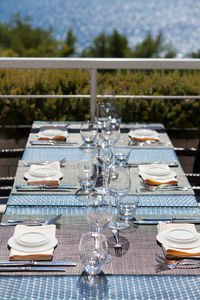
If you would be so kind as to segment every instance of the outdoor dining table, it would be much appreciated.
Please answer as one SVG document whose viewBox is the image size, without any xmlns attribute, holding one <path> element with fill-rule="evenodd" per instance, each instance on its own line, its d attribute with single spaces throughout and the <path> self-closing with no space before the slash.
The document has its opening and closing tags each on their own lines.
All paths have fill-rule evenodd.
<svg viewBox="0 0 200 300">
<path fill-rule="evenodd" d="M 198 299 L 200 288 L 200 268 L 167 270 L 157 273 L 156 268 L 155 254 L 163 255 L 162 249 L 156 241 L 157 229 L 156 225 L 135 225 L 130 220 L 130 228 L 120 232 L 126 246 L 121 257 L 116 256 L 111 248 L 112 262 L 103 266 L 104 274 L 95 277 L 91 280 L 83 271 L 83 267 L 80 261 L 78 250 L 78 245 L 81 235 L 90 230 L 85 217 L 86 200 L 84 195 L 73 192 L 68 193 L 61 191 L 52 192 L 48 191 L 25 192 L 16 190 L 16 184 L 26 184 L 23 175 L 27 168 L 23 166 L 23 162 L 34 162 L 46 160 L 55 161 L 66 158 L 65 167 L 61 168 L 63 175 L 62 184 L 77 183 L 76 171 L 78 167 L 78 161 L 83 159 L 85 149 L 81 148 L 82 142 L 79 131 L 80 123 L 71 123 L 68 127 L 68 137 L 66 141 L 77 142 L 73 145 L 32 145 L 31 140 L 37 140 L 37 134 L 41 126 L 50 125 L 64 126 L 68 122 L 34 122 L 27 143 L 22 159 L 19 163 L 13 188 L 8 200 L 6 209 L 2 222 L 11 219 L 27 217 L 45 219 L 56 215 L 63 214 L 56 230 L 56 236 L 58 240 L 58 245 L 54 251 L 53 260 L 69 260 L 78 262 L 76 267 L 67 268 L 65 273 L 56 272 L 50 274 L 45 272 L 0 272 L 0 299 L 7 299 L 183 299 Z M 179 184 L 190 186 L 173 148 L 163 126 L 159 124 L 122 124 L 122 134 L 125 138 L 126 145 L 118 143 L 119 147 L 132 147 L 129 162 L 159 161 L 170 162 L 177 162 L 176 171 Z M 136 189 L 140 184 L 137 166 L 130 169 L 131 179 L 131 190 L 128 196 L 130 201 L 139 196 L 139 203 L 136 216 L 137 221 L 146 216 L 157 217 L 188 217 L 195 216 L 200 217 L 200 211 L 192 187 L 185 191 L 140 191 Z M 164 146 L 154 144 L 141 146 L 128 145 L 128 131 L 139 126 L 156 129 L 160 134 L 162 141 L 169 143 Z M 9 250 L 6 243 L 13 232 L 14 228 L 10 226 L 1 228 L 0 260 L 5 260 L 9 258 Z M 109 245 L 113 238 L 110 229 L 104 231 Z M 114 213 L 116 208 L 114 202 L 112 202 Z M 200 226 L 196 225 L 199 232 Z"/>
</svg>

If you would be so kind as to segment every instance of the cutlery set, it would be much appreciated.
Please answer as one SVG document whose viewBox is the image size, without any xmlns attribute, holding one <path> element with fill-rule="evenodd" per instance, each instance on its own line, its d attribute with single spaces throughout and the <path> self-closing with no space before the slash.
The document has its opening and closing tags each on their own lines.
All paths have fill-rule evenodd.
<svg viewBox="0 0 200 300">
<path fill-rule="evenodd" d="M 200 260 L 198 259 L 191 259 L 191 258 L 172 260 L 174 259 L 167 259 L 157 254 L 155 255 L 155 259 L 158 264 L 157 266 L 156 264 L 156 272 L 159 272 L 165 270 L 171 270 L 177 268 L 191 268 L 200 268 Z"/>
<path fill-rule="evenodd" d="M 30 144 L 34 146 L 35 145 L 48 145 L 57 146 L 61 145 L 68 146 L 80 144 L 76 142 L 59 141 L 52 140 L 48 140 L 42 141 L 42 140 L 40 141 L 30 141 Z"/>
<path fill-rule="evenodd" d="M 0 261 L 0 272 L 4 272 L 23 271 L 33 271 L 38 272 L 36 271 L 51 272 L 63 272 L 67 271 L 62 267 L 76 267 L 77 265 L 77 263 L 72 261 L 55 261 L 47 262 L 27 261 Z"/>
<path fill-rule="evenodd" d="M 18 167 L 30 167 L 32 165 L 48 165 L 48 164 L 53 162 L 54 161 L 50 161 L 46 160 L 48 161 L 34 162 L 25 162 L 18 165 Z M 63 166 L 66 161 L 66 159 L 64 158 L 60 160 L 59 161 L 61 166 Z"/>
<path fill-rule="evenodd" d="M 50 219 L 43 220 L 33 219 L 18 219 L 8 220 L 7 223 L 3 222 L 0 223 L 0 226 L 14 226 L 18 224 L 24 224 L 29 225 L 36 226 L 40 225 L 45 226 L 52 224 L 54 224 L 60 219 L 62 215 L 61 214 L 57 216 Z"/>
<path fill-rule="evenodd" d="M 70 191 L 78 188 L 78 186 L 76 185 L 72 185 L 68 184 L 70 185 L 16 185 L 16 190 L 19 191 L 24 192 L 41 191 L 47 191 L 49 190 L 55 192 L 65 191 L 70 192 Z"/>
<path fill-rule="evenodd" d="M 175 218 L 171 217 L 167 218 L 158 217 L 152 218 L 154 217 L 147 217 L 141 219 L 143 220 L 135 220 L 132 222 L 136 225 L 156 225 L 160 222 L 158 221 L 162 221 L 166 223 L 185 223 L 200 224 L 200 216 L 198 217 L 191 217 Z"/>
<path fill-rule="evenodd" d="M 142 162 L 137 162 L 129 163 L 128 162 L 127 167 L 138 167 L 140 165 L 150 165 L 161 164 L 165 164 L 166 166 L 166 164 L 170 167 L 178 167 L 178 165 L 179 165 L 177 161 L 140 161 Z"/>
</svg>

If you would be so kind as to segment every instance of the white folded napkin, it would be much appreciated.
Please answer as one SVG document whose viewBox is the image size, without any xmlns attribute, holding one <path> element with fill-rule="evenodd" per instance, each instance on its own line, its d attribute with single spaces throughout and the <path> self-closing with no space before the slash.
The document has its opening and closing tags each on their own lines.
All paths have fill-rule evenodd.
<svg viewBox="0 0 200 300">
<path fill-rule="evenodd" d="M 145 170 L 148 170 L 148 168 L 153 167 L 159 167 L 168 170 L 170 170 L 169 166 L 164 164 L 160 165 L 156 164 L 155 165 L 151 164 L 152 165 L 140 165 L 138 166 L 139 172 L 139 174 L 146 183 L 154 185 L 165 184 L 172 184 L 176 185 L 178 184 L 178 180 L 177 179 L 174 175 L 174 173 L 173 172 L 173 177 L 166 179 L 162 179 L 162 176 L 157 176 L 153 177 L 150 175 L 146 174 Z"/>
<path fill-rule="evenodd" d="M 12 248 L 10 250 L 10 254 L 9 259 L 12 260 L 51 260 L 53 256 L 54 247 L 48 250 L 40 252 L 35 251 L 31 252 L 25 252 L 17 250 L 16 250 Z M 56 225 L 52 224 L 53 225 L 41 226 L 32 226 L 20 225 L 16 225 L 15 228 L 13 236 L 28 232 L 39 232 L 51 237 L 55 238 L 56 232 Z"/>
<path fill-rule="evenodd" d="M 165 255 L 167 258 L 171 258 L 175 256 L 178 257 L 185 257 L 192 256 L 196 257 L 200 256 L 200 246 L 195 248 L 189 249 L 182 249 L 170 247 L 166 245 L 162 244 L 163 251 Z M 173 229 L 187 229 L 191 231 L 197 232 L 194 224 L 183 223 L 181 224 L 169 223 L 161 222 L 161 220 L 157 226 L 158 232 L 158 233 L 166 230 Z"/>
<path fill-rule="evenodd" d="M 57 140 L 66 141 L 68 133 L 66 127 L 56 126 L 47 126 L 42 128 L 41 128 L 37 136 L 38 140 Z"/>
<path fill-rule="evenodd" d="M 147 129 L 136 129 L 134 130 L 130 130 L 129 134 L 128 134 L 133 140 L 141 142 L 144 141 L 159 141 L 159 133 L 153 130 Z M 139 133 L 141 134 L 138 134 Z"/>
<path fill-rule="evenodd" d="M 29 185 L 58 185 L 59 183 L 59 179 L 62 177 L 62 173 L 60 171 L 60 163 L 57 161 L 47 164 L 38 166 L 39 165 L 34 165 L 34 164 L 30 166 L 28 178 L 27 183 Z M 30 175 L 30 171 L 34 171 L 35 170 L 39 168 L 44 170 L 47 168 L 57 172 L 56 173 L 54 176 L 44 177 L 38 177 L 32 176 Z M 26 179 L 26 174 L 25 177 Z"/>
</svg>

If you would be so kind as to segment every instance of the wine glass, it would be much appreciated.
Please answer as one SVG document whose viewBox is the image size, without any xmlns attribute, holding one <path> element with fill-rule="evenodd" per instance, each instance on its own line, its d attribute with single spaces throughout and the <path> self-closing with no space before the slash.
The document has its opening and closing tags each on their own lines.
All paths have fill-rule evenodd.
<svg viewBox="0 0 200 300">
<path fill-rule="evenodd" d="M 93 161 L 80 161 L 78 164 L 78 174 L 77 174 L 80 185 L 80 190 L 84 191 L 86 193 L 84 194 L 88 194 L 92 191 L 95 190 L 95 187 L 98 175 L 98 170 L 97 165 L 92 162 Z"/>
<path fill-rule="evenodd" d="M 95 149 L 96 153 L 95 158 L 97 162 L 97 165 L 100 167 L 102 179 L 102 185 L 98 190 L 99 193 L 105 194 L 107 193 L 106 186 L 106 181 L 107 171 L 112 163 L 113 155 L 110 145 L 106 144 L 107 143 L 103 143 L 100 145 Z"/>
<path fill-rule="evenodd" d="M 114 156 L 115 164 L 117 165 L 126 166 L 128 164 L 128 160 L 132 149 L 129 147 L 114 147 Z"/>
<path fill-rule="evenodd" d="M 82 235 L 79 245 L 79 252 L 81 261 L 83 264 L 86 272 L 90 275 L 95 275 L 101 273 L 104 263 L 105 263 L 108 252 L 108 247 L 106 237 L 101 233 L 89 232 L 91 233 L 86 233 Z"/>
<path fill-rule="evenodd" d="M 112 146 L 110 147 L 112 148 L 113 146 L 118 140 L 120 136 L 120 123 L 116 121 L 117 122 L 112 122 L 112 119 L 111 119 L 109 120 L 108 120 L 102 130 L 102 132 L 105 142 Z"/>
<path fill-rule="evenodd" d="M 97 123 L 103 127 L 106 123 L 109 118 L 110 112 L 110 108 L 111 108 L 109 104 L 108 103 L 103 101 L 104 102 L 100 102 L 96 104 L 96 117 Z"/>
<path fill-rule="evenodd" d="M 115 196 L 116 201 L 117 213 L 117 220 L 113 222 L 109 225 L 110 228 L 120 230 L 125 229 L 129 227 L 129 224 L 120 220 L 120 204 L 121 198 L 129 194 L 130 188 L 130 175 L 129 168 L 128 168 L 121 166 L 117 166 L 115 170 L 116 174 L 116 176 L 112 176 L 112 172 L 110 172 L 110 174 L 108 182 L 108 187 L 111 194 Z"/>
<path fill-rule="evenodd" d="M 95 192 L 96 193 L 91 193 L 88 198 L 87 206 L 86 211 L 86 216 L 88 224 L 90 225 L 92 230 L 99 233 L 100 232 L 106 228 L 109 224 L 112 218 L 112 210 L 111 197 L 108 193 L 106 194 L 97 193 Z"/>
<path fill-rule="evenodd" d="M 80 131 L 81 136 L 84 144 L 82 145 L 89 148 L 95 146 L 95 141 L 97 137 L 98 131 L 97 125 L 93 122 L 89 122 L 89 121 L 81 124 Z"/>
</svg>

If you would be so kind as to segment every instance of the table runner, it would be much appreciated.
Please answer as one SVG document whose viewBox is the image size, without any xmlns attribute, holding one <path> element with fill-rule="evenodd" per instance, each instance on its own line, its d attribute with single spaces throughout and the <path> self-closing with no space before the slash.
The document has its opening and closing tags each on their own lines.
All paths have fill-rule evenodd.
<svg viewBox="0 0 200 300">
<path fill-rule="evenodd" d="M 21 215 L 40 215 L 57 214 L 55 215 L 61 214 L 65 215 L 72 214 L 83 214 L 85 210 L 85 208 L 75 207 L 53 206 L 23 206 L 25 205 L 17 206 L 8 205 L 6 209 L 5 216 L 8 215 L 16 216 Z M 138 207 L 137 211 L 137 215 L 140 217 L 149 216 L 161 216 L 172 217 L 175 215 L 183 217 L 187 216 L 199 216 L 200 209 L 198 205 L 196 203 L 196 206 L 186 207 L 165 207 L 167 206 L 159 207 Z"/>
<path fill-rule="evenodd" d="M 109 276 L 104 275 L 95 279 L 92 285 L 85 276 L 18 276 L 16 277 L 0 276 L 0 299 L 12 299 L 17 300 L 26 299 L 28 300 L 33 299 L 44 300 L 67 299 L 79 300 L 82 299 L 105 300 L 129 300 L 138 299 L 142 300 L 163 299 L 172 299 L 197 300 L 199 299 L 200 285 L 200 276 L 175 276 L 171 275 L 149 276 L 132 276 L 128 275 L 116 276 Z"/>
<path fill-rule="evenodd" d="M 83 160 L 83 150 L 75 147 L 61 148 L 53 146 L 53 148 L 45 147 L 29 147 L 25 148 L 22 158 L 24 160 L 42 161 L 45 160 L 59 160 L 64 158 L 68 161 L 74 161 Z M 173 161 L 178 161 L 175 151 L 172 149 L 165 149 L 161 148 L 161 149 L 152 148 L 144 149 L 142 148 L 132 149 L 130 156 L 130 161 L 136 162 L 141 161 L 162 161 L 166 162 Z"/>
<path fill-rule="evenodd" d="M 112 257 L 112 262 L 108 264 L 105 264 L 103 269 L 105 274 L 116 275 L 157 275 L 161 274 L 174 275 L 185 275 L 200 275 L 200 268 L 196 269 L 178 269 L 162 271 L 158 274 L 155 270 L 155 252 L 163 256 L 161 248 L 157 243 L 156 238 L 157 230 L 156 226 L 137 226 L 131 225 L 127 230 L 119 232 L 123 240 L 121 242 L 123 246 L 122 257 L 117 257 L 113 248 L 114 243 L 114 239 L 110 230 L 108 229 L 103 232 L 106 236 Z M 73 268 L 67 267 L 65 274 L 57 272 L 51 273 L 51 275 L 79 275 L 83 272 L 83 267 L 79 259 L 78 246 L 82 234 L 89 231 L 89 225 L 87 224 L 85 216 L 81 215 L 62 216 L 61 227 L 56 229 L 56 236 L 58 240 L 58 244 L 54 251 L 53 260 L 72 260 L 78 262 L 78 266 Z M 1 232 L 0 257 L 1 261 L 9 258 L 9 251 L 6 246 L 7 245 L 7 241 L 13 234 L 14 227 L 0 227 Z M 2 272 L 2 275 L 11 275 L 31 274 L 35 275 L 37 273 L 26 272 L 16 272 L 12 273 L 10 272 L 6 273 Z M 41 273 L 37 272 L 41 275 L 47 275 L 45 272 Z M 196 226 L 197 230 L 200 231 L 200 226 Z"/>
<path fill-rule="evenodd" d="M 22 194 L 13 194 L 8 198 L 7 206 L 39 206 L 37 207 L 47 206 L 58 207 L 56 206 L 71 207 L 79 207 L 86 206 L 86 200 L 85 196 L 80 195 L 58 194 L 39 194 L 41 195 L 30 193 Z M 167 207 L 181 208 L 194 207 L 198 207 L 197 201 L 194 195 L 139 195 L 139 207 L 159 208 L 163 209 Z M 125 197 L 129 202 L 134 201 L 137 195 L 129 195 Z M 111 200 L 113 206 L 115 206 L 115 200 L 112 196 Z"/>
</svg>

